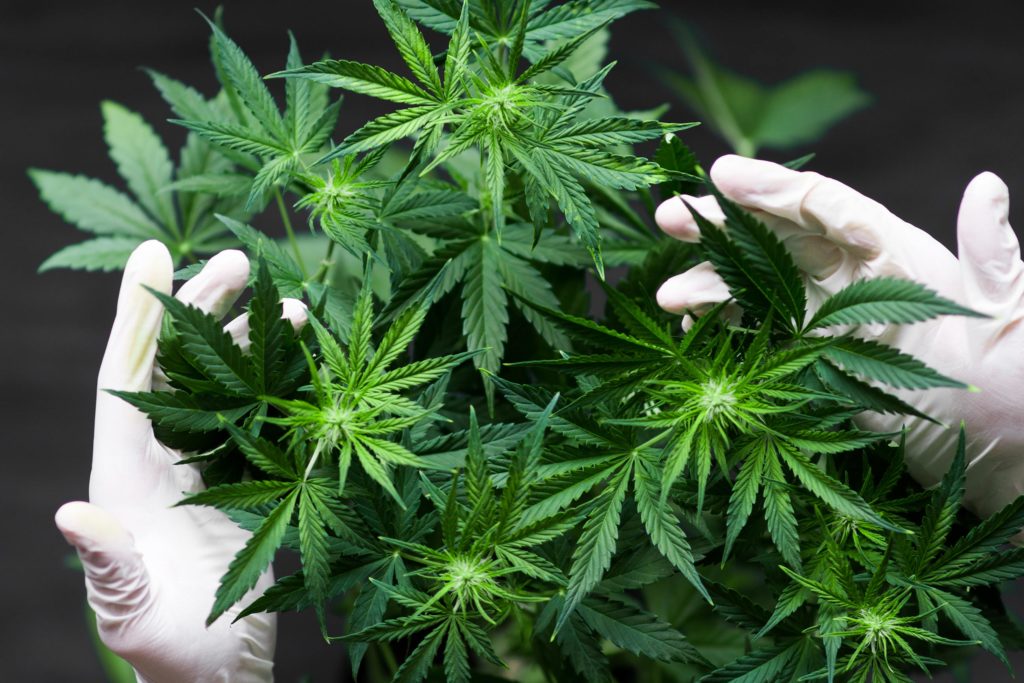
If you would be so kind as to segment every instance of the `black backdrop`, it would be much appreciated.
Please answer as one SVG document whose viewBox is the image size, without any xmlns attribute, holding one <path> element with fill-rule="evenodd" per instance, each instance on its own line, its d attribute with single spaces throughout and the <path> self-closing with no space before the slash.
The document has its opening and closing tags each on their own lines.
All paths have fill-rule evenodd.
<svg viewBox="0 0 1024 683">
<path fill-rule="evenodd" d="M 169 114 L 139 66 L 152 67 L 211 92 L 213 81 L 206 53 L 207 28 L 191 7 L 212 10 L 212 2 L 15 2 L 0 0 L 0 202 L 3 310 L 1 357 L 3 441 L 0 471 L 0 654 L 0 679 L 12 681 L 101 681 L 82 620 L 82 579 L 63 564 L 69 550 L 52 524 L 52 514 L 62 502 L 87 496 L 94 380 L 117 294 L 116 276 L 59 272 L 37 275 L 34 270 L 47 255 L 82 236 L 42 206 L 24 172 L 30 166 L 78 172 L 113 181 L 116 174 L 102 143 L 99 100 L 112 99 L 142 113 L 149 121 L 163 121 Z M 1013 2 L 677 2 L 663 0 L 663 8 L 693 22 L 721 62 L 771 83 L 815 65 L 852 70 L 875 101 L 815 145 L 814 169 L 844 180 L 954 247 L 953 229 L 960 192 L 972 176 L 985 169 L 999 173 L 1014 192 L 1024 189 L 1021 124 L 1024 120 L 1024 45 L 1020 41 L 1024 4 Z M 285 30 L 292 27 L 307 58 L 328 49 L 333 55 L 393 66 L 397 58 L 368 0 L 293 3 L 226 0 L 226 25 L 264 73 L 281 67 L 287 46 Z M 612 52 L 621 62 L 607 82 L 623 107 L 646 108 L 670 99 L 649 71 L 651 62 L 681 68 L 681 56 L 669 38 L 661 13 L 644 12 L 620 21 L 613 34 Z M 342 681 L 341 651 L 324 646 L 310 618 L 284 617 L 279 645 L 278 681 L 295 681 L 306 672 L 317 682 Z M 345 133 L 377 111 L 365 97 L 349 96 L 338 133 Z M 709 161 L 726 149 L 707 129 L 684 133 L 701 158 Z M 1010 680 L 991 657 L 980 661 L 974 681 Z M 176 147 L 184 135 L 167 123 L 159 131 Z M 691 120 L 694 115 L 675 103 L 669 120 Z"/>
</svg>

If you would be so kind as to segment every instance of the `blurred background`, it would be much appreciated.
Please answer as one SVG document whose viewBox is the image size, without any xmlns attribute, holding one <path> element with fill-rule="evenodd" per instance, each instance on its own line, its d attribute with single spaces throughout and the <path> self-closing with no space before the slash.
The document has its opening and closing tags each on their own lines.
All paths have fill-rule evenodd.
<svg viewBox="0 0 1024 683">
<path fill-rule="evenodd" d="M 114 99 L 154 123 L 172 150 L 184 140 L 183 130 L 162 122 L 171 114 L 139 66 L 151 67 L 212 94 L 215 80 L 207 56 L 208 29 L 191 7 L 213 12 L 211 2 L 4 2 L 0 2 L 0 202 L 3 212 L 2 283 L 4 318 L 0 351 L 4 453 L 0 523 L 0 653 L 0 679 L 10 681 L 104 681 L 85 626 L 82 576 L 65 565 L 70 551 L 53 525 L 52 514 L 62 502 L 87 497 L 95 376 L 113 313 L 118 281 L 116 275 L 54 271 L 39 275 L 35 270 L 49 254 L 83 237 L 43 205 L 25 172 L 29 166 L 78 173 L 117 183 L 102 138 L 99 101 Z M 1024 188 L 1024 41 L 1020 41 L 1024 2 L 969 2 L 684 2 L 661 0 L 661 10 L 637 13 L 615 23 L 609 53 L 620 62 L 605 84 L 625 110 L 670 105 L 665 121 L 702 120 L 659 75 L 664 70 L 687 74 L 690 68 L 670 28 L 670 15 L 687 21 L 706 53 L 720 65 L 770 87 L 819 66 L 849 72 L 870 101 L 815 142 L 784 150 L 762 149 L 759 156 L 782 161 L 816 151 L 807 168 L 841 179 L 955 249 L 955 219 L 960 196 L 969 179 L 985 169 L 999 173 L 1016 197 Z M 292 3 L 225 0 L 225 27 L 264 73 L 282 68 L 291 27 L 307 60 L 324 53 L 397 68 L 399 60 L 368 0 Z M 344 681 L 341 646 L 325 646 L 310 615 L 287 615 L 281 620 L 277 681 Z M 681 134 L 706 165 L 731 147 L 707 125 Z M 339 137 L 381 110 L 367 98 L 348 96 L 342 110 Z M 992 657 L 981 657 L 968 681 L 1004 681 L 1011 677 Z M 1013 654 L 1018 669 L 1024 664 L 1024 654 Z"/>
</svg>

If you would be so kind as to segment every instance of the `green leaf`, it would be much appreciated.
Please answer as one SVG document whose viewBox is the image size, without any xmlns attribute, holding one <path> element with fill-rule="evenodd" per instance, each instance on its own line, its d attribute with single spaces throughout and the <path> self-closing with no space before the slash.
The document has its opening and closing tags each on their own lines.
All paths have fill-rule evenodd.
<svg viewBox="0 0 1024 683">
<path fill-rule="evenodd" d="M 574 143 L 580 145 L 601 146 L 638 143 L 663 137 L 667 138 L 669 133 L 698 125 L 696 124 L 671 124 L 620 116 L 609 116 L 591 119 L 585 119 L 560 130 L 556 133 L 546 137 L 547 140 L 562 143 Z M 664 167 L 658 161 L 658 165 Z"/>
<path fill-rule="evenodd" d="M 274 283 L 266 260 L 261 258 L 253 288 L 253 294 L 248 307 L 250 351 L 251 364 L 254 370 L 254 380 L 263 395 L 275 393 L 284 366 L 286 351 L 293 338 L 291 323 L 282 317 L 283 311 L 278 290 Z"/>
<path fill-rule="evenodd" d="M 966 462 L 965 458 L 966 436 L 963 427 L 961 427 L 955 456 L 939 487 L 934 491 L 926 508 L 917 540 L 916 565 L 915 575 L 919 573 L 945 548 L 947 538 L 958 513 L 964 495 L 966 482 Z"/>
<path fill-rule="evenodd" d="M 665 170 L 697 179 L 696 175 L 698 163 L 694 153 L 673 133 L 667 133 L 657 149 L 653 160 Z M 697 186 L 692 180 L 688 181 L 683 177 L 675 176 L 659 185 L 659 189 L 662 199 L 666 200 L 676 195 L 685 193 L 690 194 L 696 191 Z"/>
<path fill-rule="evenodd" d="M 474 357 L 474 366 L 497 374 L 504 352 L 508 326 L 507 296 L 504 290 L 499 265 L 501 257 L 493 241 L 486 240 L 476 247 L 473 262 L 466 274 L 463 289 L 462 319 L 467 348 L 471 350 L 484 350 L 481 354 Z M 487 383 L 488 397 L 493 397 L 493 388 Z"/>
<path fill-rule="evenodd" d="M 581 184 L 573 176 L 573 172 L 564 166 L 559 157 L 549 157 L 544 148 L 535 148 L 528 150 L 513 144 L 510 149 L 529 173 L 540 181 L 540 186 L 555 200 L 574 232 L 594 258 L 599 277 L 603 278 L 604 268 L 600 253 L 599 227 L 596 212 Z"/>
<path fill-rule="evenodd" d="M 259 392 L 250 365 L 240 349 L 224 329 L 218 318 L 164 293 L 149 289 L 161 302 L 174 321 L 175 330 L 181 341 L 183 349 L 209 378 L 217 382 L 228 392 L 236 395 L 251 396 Z"/>
<path fill-rule="evenodd" d="M 216 107 L 194 88 L 177 80 L 151 69 L 145 69 L 163 98 L 179 118 L 198 120 L 213 120 L 219 117 Z"/>
<path fill-rule="evenodd" d="M 593 508 L 583 526 L 583 530 L 574 552 L 569 584 L 565 600 L 556 625 L 556 632 L 562 628 L 584 596 L 597 584 L 610 565 L 615 549 L 623 503 L 628 489 L 630 467 L 624 466 L 611 478 L 605 488 L 595 499 Z"/>
<path fill-rule="evenodd" d="M 771 454 L 765 453 L 763 496 L 766 522 L 774 544 L 790 567 L 801 568 L 800 541 L 792 503 L 781 465 L 774 449 Z"/>
<path fill-rule="evenodd" d="M 181 125 L 194 132 L 213 143 L 230 149 L 268 159 L 272 159 L 280 155 L 290 154 L 288 147 L 278 139 L 260 130 L 253 130 L 238 124 L 196 121 L 172 119 L 171 122 Z"/>
<path fill-rule="evenodd" d="M 695 567 L 693 553 L 676 515 L 657 490 L 657 484 L 654 477 L 643 464 L 634 467 L 634 491 L 637 508 L 644 526 L 650 536 L 651 542 L 658 550 L 694 587 L 705 599 L 712 602 Z"/>
<path fill-rule="evenodd" d="M 282 139 L 287 136 L 279 110 L 264 82 L 255 67 L 239 46 L 224 33 L 214 22 L 207 20 L 213 32 L 213 42 L 220 64 L 230 83 L 264 132 L 271 137 Z"/>
<path fill-rule="evenodd" d="M 521 83 L 525 83 L 538 76 L 554 69 L 563 63 L 587 41 L 591 36 L 610 22 L 609 20 L 584 32 L 576 33 L 569 39 L 557 45 L 552 49 L 536 58 L 531 66 L 526 69 L 516 80 Z"/>
<path fill-rule="evenodd" d="M 176 505 L 205 505 L 221 509 L 251 509 L 277 501 L 283 496 L 292 492 L 296 485 L 294 481 L 255 480 L 242 482 L 222 484 L 188 496 Z"/>
<path fill-rule="evenodd" d="M 295 78 L 300 76 L 305 79 L 377 98 L 400 103 L 418 105 L 428 105 L 434 103 L 436 99 L 414 83 L 405 78 L 379 67 L 347 60 L 322 60 L 313 64 L 296 69 L 292 69 L 270 75 Z"/>
<path fill-rule="evenodd" d="M 544 12 L 529 17 L 527 38 L 536 41 L 555 40 L 572 36 L 601 27 L 612 20 L 638 10 L 657 8 L 655 4 L 646 0 L 575 0 L 562 4 L 552 6 Z"/>
<path fill-rule="evenodd" d="M 173 231 L 177 230 L 178 220 L 172 196 L 161 191 L 171 183 L 174 168 L 166 148 L 151 127 L 137 114 L 114 102 L 104 101 L 101 106 L 104 123 L 104 136 L 109 148 L 111 157 L 116 164 L 120 174 L 141 205 Z"/>
<path fill-rule="evenodd" d="M 328 534 L 318 510 L 315 490 L 308 486 L 303 486 L 299 497 L 298 514 L 298 522 L 299 544 L 305 584 L 315 602 L 318 603 L 326 599 L 329 591 L 331 572 L 329 561 Z"/>
<path fill-rule="evenodd" d="M 806 296 L 802 277 L 794 261 L 780 240 L 761 222 L 727 199 L 712 185 L 712 191 L 725 215 L 727 233 L 720 230 L 687 205 L 701 229 L 701 243 L 708 257 L 741 305 L 764 318 L 772 309 L 787 329 L 794 331 L 801 329 L 806 313 Z"/>
<path fill-rule="evenodd" d="M 251 464 L 269 475 L 283 478 L 287 480 L 294 480 L 298 478 L 288 455 L 281 450 L 273 443 L 265 439 L 254 437 L 246 431 L 226 421 L 224 425 L 243 454 Z"/>
<path fill-rule="evenodd" d="M 47 258 L 39 267 L 40 272 L 58 268 L 67 268 L 92 271 L 109 271 L 123 269 L 131 253 L 140 243 L 140 239 L 129 237 L 99 237 L 65 247 Z"/>
<path fill-rule="evenodd" d="M 702 663 L 708 662 L 690 642 L 680 633 L 654 614 L 640 610 L 624 601 L 603 597 L 588 597 L 576 608 L 585 623 L 616 646 L 638 655 L 661 661 L 697 662 Z"/>
<path fill-rule="evenodd" d="M 920 361 L 891 347 L 879 342 L 851 337 L 845 337 L 837 340 L 823 351 L 826 357 L 850 371 L 870 379 L 876 380 L 895 387 L 914 389 L 925 389 L 939 387 L 967 388 L 966 384 L 944 376 Z"/>
<path fill-rule="evenodd" d="M 412 73 L 430 92 L 440 95 L 442 91 L 440 77 L 430 49 L 423 36 L 409 17 L 391 0 L 374 0 L 374 4 L 399 52 Z"/>
<path fill-rule="evenodd" d="M 528 321 L 551 347 L 557 350 L 567 350 L 572 347 L 567 336 L 536 308 L 523 305 L 521 301 L 531 301 L 543 308 L 554 309 L 560 307 L 560 302 L 552 290 L 551 285 L 531 264 L 508 253 L 501 253 L 498 262 L 505 288 L 514 294 L 517 307 Z M 509 245 L 506 238 L 502 246 Z"/>
<path fill-rule="evenodd" d="M 231 562 L 217 589 L 215 601 L 206 622 L 209 626 L 243 597 L 256 583 L 263 572 L 269 565 L 282 541 L 291 519 L 299 493 L 296 488 L 271 511 Z"/>
<path fill-rule="evenodd" d="M 946 551 L 936 564 L 948 571 L 987 557 L 996 552 L 1013 536 L 1021 532 L 1024 522 L 1024 496 L 1020 496 L 998 512 L 974 525 L 967 534 Z"/>
<path fill-rule="evenodd" d="M 890 277 L 882 277 L 859 280 L 851 283 L 827 299 L 807 324 L 806 329 L 815 329 L 842 324 L 860 324 L 881 323 L 904 324 L 927 320 L 944 315 L 963 315 L 973 317 L 985 317 L 981 314 L 942 297 L 926 287 L 913 281 Z"/>
<path fill-rule="evenodd" d="M 197 397 L 181 391 L 177 392 L 162 391 L 156 392 L 131 392 L 109 390 L 107 392 L 124 400 L 142 411 L 157 425 L 176 431 L 195 433 L 207 432 L 222 428 L 223 420 L 234 422 L 251 411 L 257 404 L 253 402 L 221 401 L 214 403 L 202 401 Z"/>
<path fill-rule="evenodd" d="M 439 625 L 429 633 L 404 660 L 394 676 L 395 683 L 417 683 L 425 678 L 440 647 L 445 631 L 444 625 Z"/>
<path fill-rule="evenodd" d="M 822 137 L 834 124 L 868 105 L 871 98 L 857 87 L 852 74 L 828 70 L 815 70 L 790 79 L 776 86 L 766 99 L 754 137 L 763 146 L 781 149 L 814 142 Z"/>
<path fill-rule="evenodd" d="M 913 415 L 929 421 L 934 421 L 923 413 L 900 399 L 845 372 L 833 364 L 823 359 L 819 359 L 815 362 L 814 369 L 815 373 L 822 382 L 840 396 L 846 396 L 859 404 L 865 409 L 885 413 L 891 413 Z"/>
<path fill-rule="evenodd" d="M 966 637 L 979 642 L 982 647 L 994 655 L 1009 668 L 1009 664 L 1004 648 L 991 624 L 976 606 L 969 601 L 949 592 L 943 591 L 933 587 L 929 587 L 924 589 L 941 611 Z"/>
<path fill-rule="evenodd" d="M 564 625 L 554 633 L 554 637 L 564 658 L 568 660 L 572 668 L 588 683 L 614 683 L 607 658 L 602 652 L 600 639 L 595 636 L 592 631 L 578 614 L 572 613 Z M 551 600 L 537 619 L 536 626 L 538 631 L 546 630 L 554 614 L 562 607 L 562 598 L 558 597 Z"/>
<path fill-rule="evenodd" d="M 457 620 L 451 619 L 448 623 L 448 630 L 444 656 L 444 667 L 446 680 L 455 683 L 468 683 L 471 679 L 471 672 L 467 649 L 461 635 Z"/>
<path fill-rule="evenodd" d="M 379 117 L 367 123 L 344 139 L 341 144 L 322 159 L 320 163 L 337 157 L 373 149 L 419 133 L 432 126 L 446 121 L 449 115 L 446 108 L 433 105 L 424 105 L 405 108 Z"/>
<path fill-rule="evenodd" d="M 732 490 L 729 502 L 727 518 L 727 531 L 725 545 L 723 551 L 723 557 L 727 559 L 734 544 L 750 515 L 757 498 L 757 494 L 760 489 L 765 466 L 765 459 L 770 456 L 765 454 L 766 445 L 755 441 L 750 445 L 749 449 L 744 449 L 746 456 L 741 466 Z"/>
<path fill-rule="evenodd" d="M 902 528 L 886 520 L 873 510 L 869 504 L 855 492 L 829 475 L 823 470 L 812 463 L 805 455 L 790 447 L 782 446 L 777 450 L 785 463 L 805 488 L 839 513 L 855 519 L 871 523 L 897 533 L 907 533 Z"/>
<path fill-rule="evenodd" d="M 113 234 L 136 238 L 135 244 L 145 239 L 165 237 L 162 230 L 142 209 L 124 194 L 96 180 L 80 176 L 31 168 L 29 175 L 47 206 L 66 220 L 83 230 L 99 234 Z"/>
<path fill-rule="evenodd" d="M 782 677 L 798 655 L 801 641 L 795 643 L 779 645 L 771 648 L 756 650 L 740 657 L 700 679 L 700 683 L 775 683 L 782 680 L 789 680 Z"/>
<path fill-rule="evenodd" d="M 953 586 L 963 588 L 994 585 L 1017 579 L 1024 575 L 1024 548 L 1012 548 L 977 559 L 973 564 L 958 563 L 957 567 L 953 572 L 945 571 L 936 574 L 928 579 L 930 584 L 941 586 Z"/>
</svg>

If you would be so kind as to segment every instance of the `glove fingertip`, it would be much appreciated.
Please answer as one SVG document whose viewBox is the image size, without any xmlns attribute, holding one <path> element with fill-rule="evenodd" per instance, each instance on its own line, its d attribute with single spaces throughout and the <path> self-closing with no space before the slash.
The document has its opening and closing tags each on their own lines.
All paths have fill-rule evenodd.
<svg viewBox="0 0 1024 683">
<path fill-rule="evenodd" d="M 306 306 L 302 301 L 292 298 L 284 298 L 281 300 L 283 317 L 288 320 L 296 331 L 300 330 L 307 322 L 308 318 L 308 310 Z"/>
<path fill-rule="evenodd" d="M 114 550 L 129 549 L 134 546 L 132 537 L 114 517 L 98 506 L 82 501 L 75 501 L 63 504 L 55 514 L 55 524 L 67 541 L 79 551 L 80 555 L 95 552 L 101 549 L 107 552 Z"/>
<path fill-rule="evenodd" d="M 684 242 L 695 242 L 699 240 L 699 233 L 694 219 L 680 197 L 673 197 L 659 204 L 655 213 L 655 220 L 658 226 L 666 233 Z"/>
</svg>

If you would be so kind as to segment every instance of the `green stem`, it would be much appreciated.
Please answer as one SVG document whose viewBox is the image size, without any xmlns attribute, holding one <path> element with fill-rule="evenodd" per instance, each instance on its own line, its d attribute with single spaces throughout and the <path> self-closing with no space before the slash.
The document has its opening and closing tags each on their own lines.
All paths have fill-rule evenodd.
<svg viewBox="0 0 1024 683">
<path fill-rule="evenodd" d="M 336 243 L 331 239 L 328 244 L 327 251 L 323 260 L 322 260 L 319 268 L 313 279 L 314 281 L 322 284 L 329 285 L 329 274 L 333 263 L 332 259 Z"/>
<path fill-rule="evenodd" d="M 302 256 L 295 233 L 293 229 L 290 217 L 279 189 L 275 188 L 274 193 L 279 212 L 300 271 L 305 279 L 307 278 L 307 273 L 304 265 Z"/>
<path fill-rule="evenodd" d="M 395 656 L 390 644 L 383 642 L 379 642 L 378 644 L 380 652 L 392 676 L 396 673 L 399 667 Z"/>
</svg>

